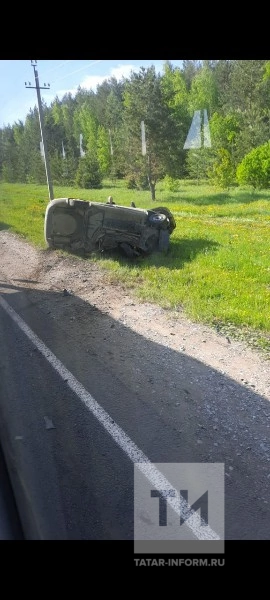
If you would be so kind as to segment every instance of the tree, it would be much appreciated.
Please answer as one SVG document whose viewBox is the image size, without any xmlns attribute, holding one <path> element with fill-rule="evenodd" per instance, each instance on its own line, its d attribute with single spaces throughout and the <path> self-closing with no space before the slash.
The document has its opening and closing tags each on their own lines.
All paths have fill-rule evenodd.
<svg viewBox="0 0 270 600">
<path fill-rule="evenodd" d="M 76 109 L 78 104 L 71 94 L 66 94 L 60 103 L 57 97 L 52 104 L 51 109 L 53 116 L 54 122 L 56 126 L 54 130 L 57 135 L 57 142 L 56 146 L 59 156 L 62 154 L 62 145 L 63 143 L 65 154 L 65 158 L 63 161 L 63 183 L 72 184 L 75 178 L 80 154 L 79 147 L 79 134 L 75 131 L 74 118 Z"/>
<path fill-rule="evenodd" d="M 260 109 L 265 103 L 267 92 L 267 86 L 264 78 L 266 61 L 262 60 L 235 60 L 231 62 L 229 78 L 229 83 L 224 90 L 223 99 L 223 105 L 226 112 L 230 112 L 233 110 L 239 110 L 244 113 L 255 105 Z"/>
<path fill-rule="evenodd" d="M 183 60 L 183 64 L 182 71 L 185 83 L 186 83 L 187 90 L 190 91 L 193 80 L 195 76 L 200 70 L 202 66 L 201 61 L 197 60 Z"/>
<path fill-rule="evenodd" d="M 229 151 L 223 148 L 218 149 L 216 154 L 216 158 L 212 166 L 208 171 L 209 177 L 213 183 L 215 185 L 224 189 L 228 189 L 235 181 L 235 169 L 232 163 L 231 155 Z"/>
<path fill-rule="evenodd" d="M 24 161 L 26 182 L 45 184 L 46 182 L 46 177 L 44 161 L 41 156 L 40 145 L 41 140 L 40 127 L 37 106 L 32 111 L 32 108 L 26 118 L 24 132 L 23 142 L 20 148 L 20 152 Z"/>
<path fill-rule="evenodd" d="M 16 167 L 14 173 L 16 180 L 22 182 L 22 183 L 26 182 L 26 175 L 27 157 L 24 151 L 24 136 L 25 130 L 23 122 L 20 120 L 19 122 L 15 122 L 13 126 L 13 133 L 14 139 L 16 146 Z"/>
<path fill-rule="evenodd" d="M 105 123 L 105 127 L 111 130 L 116 130 L 122 126 L 123 120 L 123 112 L 124 108 L 123 101 L 122 97 L 119 98 L 119 94 L 118 96 L 113 89 L 112 89 L 107 97 L 104 117 Z"/>
<path fill-rule="evenodd" d="M 237 141 L 240 133 L 241 117 L 238 113 L 232 113 L 225 116 L 215 111 L 210 121 L 210 126 L 212 146 L 211 151 L 208 151 L 208 163 L 206 166 L 206 173 L 209 178 L 222 187 L 227 187 L 227 181 L 232 181 L 234 179 L 237 165 Z"/>
<path fill-rule="evenodd" d="M 125 141 L 127 133 L 123 123 L 123 118 L 124 106 L 122 96 L 122 85 L 120 89 L 113 87 L 110 92 L 107 98 L 104 116 L 104 121 L 106 125 L 107 134 L 109 138 L 110 148 L 110 175 L 114 177 L 123 177 L 125 170 L 126 157 L 125 156 L 125 147 L 126 145 Z"/>
<path fill-rule="evenodd" d="M 164 103 L 168 108 L 171 126 L 168 132 L 170 141 L 169 152 L 165 161 L 165 165 L 166 173 L 174 178 L 180 177 L 185 174 L 185 169 L 186 153 L 183 148 L 190 124 L 190 117 L 188 107 L 188 92 L 185 80 L 183 74 L 179 68 L 175 68 L 167 61 L 164 66 L 164 72 L 161 78 L 161 84 L 162 98 Z"/>
<path fill-rule="evenodd" d="M 83 137 L 84 146 L 91 148 L 91 152 L 96 152 L 97 148 L 97 141 L 98 121 L 94 114 L 91 110 L 86 102 L 80 107 L 77 107 L 74 113 L 74 132 L 79 144 L 79 137 L 81 133 Z"/>
<path fill-rule="evenodd" d="M 99 165 L 100 170 L 103 177 L 110 174 L 112 162 L 111 159 L 111 149 L 110 144 L 109 131 L 104 128 L 105 127 L 99 125 L 97 135 L 97 158 Z"/>
<path fill-rule="evenodd" d="M 213 70 L 217 92 L 217 110 L 222 112 L 224 115 L 224 105 L 225 101 L 224 98 L 228 97 L 228 92 L 230 85 L 230 78 L 232 70 L 232 65 L 233 61 L 229 60 L 219 60 L 217 61 L 212 61 L 213 66 Z M 230 112 L 232 108 L 229 106 L 227 110 Z"/>
<path fill-rule="evenodd" d="M 18 150 L 14 136 L 14 132 L 11 126 L 9 125 L 2 130 L 1 149 L 1 176 L 4 181 L 14 183 L 17 179 L 18 152 Z"/>
<path fill-rule="evenodd" d="M 193 114 L 194 111 L 206 109 L 210 117 L 216 109 L 218 103 L 217 88 L 214 74 L 212 70 L 208 65 L 204 65 L 197 73 L 194 77 L 192 81 L 191 86 L 189 97 L 189 104 L 190 114 Z"/>
<path fill-rule="evenodd" d="M 91 155 L 91 161 L 97 161 L 103 176 L 126 177 L 130 185 L 141 188 L 148 186 L 154 199 L 157 180 L 166 176 L 177 179 L 186 175 L 204 177 L 207 172 L 211 176 L 227 176 L 231 167 L 236 171 L 237 166 L 251 150 L 265 144 L 270 139 L 270 61 L 260 60 L 208 60 L 196 61 L 184 61 L 181 70 L 166 60 L 162 75 L 156 74 L 154 67 L 144 69 L 119 82 L 113 77 L 99 85 L 96 92 L 79 88 L 73 97 L 69 92 L 60 101 L 57 96 L 48 107 L 43 101 L 43 107 L 46 135 L 53 180 L 73 185 L 80 161 L 80 134 L 83 134 L 83 150 Z M 40 153 L 40 130 L 37 106 L 27 114 L 25 122 L 18 122 L 2 128 L 0 139 L 0 176 L 10 181 L 46 182 L 44 163 Z M 196 159 L 194 151 L 187 152 L 183 149 L 194 111 L 207 109 L 211 134 L 212 148 L 199 152 Z M 142 156 L 141 124 L 144 120 L 146 139 L 146 156 Z M 65 160 L 62 155 L 62 144 L 65 151 Z M 79 172 L 84 169 L 81 163 Z"/>
<path fill-rule="evenodd" d="M 155 192 L 157 180 L 166 174 L 165 165 L 170 155 L 170 151 L 171 133 L 173 125 L 168 108 L 163 101 L 161 86 L 161 77 L 156 75 L 154 66 L 147 69 L 141 68 L 139 73 L 133 73 L 130 79 L 126 84 L 124 95 L 124 123 L 126 127 L 127 138 L 126 143 L 126 153 L 127 157 L 126 166 L 126 174 L 130 177 L 134 177 L 135 180 L 147 178 L 151 194 L 152 200 L 155 200 Z M 142 157 L 141 122 L 144 122 L 146 137 L 146 155 Z"/>
<path fill-rule="evenodd" d="M 245 184 L 250 185 L 254 188 L 263 189 L 269 188 L 270 184 L 270 142 L 268 142 L 254 149 L 244 157 L 244 158 L 237 168 L 237 181 L 241 184 Z"/>
<path fill-rule="evenodd" d="M 216 111 L 212 116 L 209 124 L 211 133 L 212 144 L 216 149 L 220 148 L 224 148 L 233 154 L 234 150 L 235 150 L 237 137 L 240 131 L 241 118 L 238 112 L 230 113 L 224 116 Z"/>
<path fill-rule="evenodd" d="M 266 77 L 267 67 L 267 61 L 261 60 L 233 60 L 231 64 L 229 83 L 224 91 L 223 98 L 223 109 L 224 113 L 231 113 L 238 114 L 240 126 L 236 141 L 235 153 L 235 157 L 238 163 L 242 160 L 247 153 L 258 146 L 268 141 L 270 130 L 270 114 L 269 105 L 270 79 Z"/>
<path fill-rule="evenodd" d="M 208 178 L 208 173 L 209 169 L 213 162 L 213 153 L 210 149 L 206 148 L 200 148 L 195 150 L 191 149 L 187 152 L 186 163 L 187 173 L 192 179 L 196 179 L 199 183 L 199 180 Z"/>
<path fill-rule="evenodd" d="M 80 158 L 75 180 L 75 182 L 79 187 L 87 189 L 100 188 L 102 187 L 102 177 L 97 159 L 95 154 L 88 151 L 85 156 Z"/>
<path fill-rule="evenodd" d="M 103 125 L 105 128 L 113 126 L 111 120 L 114 119 L 114 127 L 115 125 L 115 114 L 113 113 L 114 109 L 118 110 L 121 105 L 123 101 L 123 94 L 125 86 L 125 81 L 123 78 L 121 82 L 117 81 L 115 77 L 113 77 L 106 80 L 101 84 L 97 86 L 96 97 L 96 110 L 95 115 L 100 125 Z M 109 112 L 107 111 L 109 106 Z"/>
</svg>

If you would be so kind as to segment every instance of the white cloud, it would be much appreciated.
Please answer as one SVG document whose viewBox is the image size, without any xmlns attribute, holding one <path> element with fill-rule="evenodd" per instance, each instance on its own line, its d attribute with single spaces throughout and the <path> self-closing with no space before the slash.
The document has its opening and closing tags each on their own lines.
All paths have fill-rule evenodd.
<svg viewBox="0 0 270 600">
<path fill-rule="evenodd" d="M 91 89 L 95 92 L 98 85 L 102 84 L 103 81 L 108 79 L 112 77 L 116 78 L 119 81 L 123 77 L 129 77 L 132 71 L 138 71 L 139 67 L 131 64 L 127 65 L 121 65 L 121 64 L 116 67 L 112 68 L 108 74 L 104 75 L 88 75 L 81 81 L 80 86 L 85 89 Z"/>
<path fill-rule="evenodd" d="M 44 100 L 44 101 L 47 105 L 55 99 L 55 94 L 51 93 L 47 94 L 44 94 L 44 97 L 42 94 L 42 100 Z"/>
<path fill-rule="evenodd" d="M 123 77 L 129 77 L 131 73 L 131 71 L 139 71 L 140 67 L 131 64 L 127 65 L 120 65 L 116 67 L 111 70 L 111 77 L 115 77 L 118 80 L 122 78 Z"/>
<path fill-rule="evenodd" d="M 57 90 L 53 98 L 53 100 L 56 96 L 61 100 L 64 95 L 67 94 L 75 95 L 77 92 L 77 88 L 78 90 L 77 86 L 76 88 L 65 89 Z"/>
<path fill-rule="evenodd" d="M 83 89 L 96 91 L 98 85 L 102 85 L 102 82 L 114 76 L 118 81 L 123 77 L 129 77 L 132 71 L 139 71 L 140 67 L 131 64 L 127 65 L 122 65 L 120 64 L 116 67 L 112 68 L 108 74 L 102 75 L 88 75 L 82 79 L 80 83 L 75 87 L 67 89 L 62 89 L 57 91 L 56 94 L 60 100 L 65 94 L 71 93 L 69 94 L 76 95 L 79 85 Z"/>
<path fill-rule="evenodd" d="M 96 91 L 97 85 L 100 85 L 103 81 L 109 77 L 109 75 L 104 75 L 106 76 L 100 75 L 88 75 L 83 79 L 79 85 L 80 85 L 80 87 L 84 89 Z"/>
</svg>

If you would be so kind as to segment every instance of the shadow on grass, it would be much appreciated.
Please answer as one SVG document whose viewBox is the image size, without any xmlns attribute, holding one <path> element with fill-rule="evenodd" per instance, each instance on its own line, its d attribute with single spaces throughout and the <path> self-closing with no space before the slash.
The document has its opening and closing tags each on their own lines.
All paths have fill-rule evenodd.
<svg viewBox="0 0 270 600">
<path fill-rule="evenodd" d="M 9 225 L 5 223 L 0 221 L 0 231 L 2 230 L 6 230 L 10 228 L 10 225 Z"/>
<path fill-rule="evenodd" d="M 117 189 L 115 188 L 125 189 L 125 187 L 124 182 L 120 187 L 118 182 L 117 184 L 117 179 L 116 181 L 107 182 L 103 183 L 102 188 L 102 189 L 106 190 L 106 189 L 108 190 L 112 188 Z"/>
<path fill-rule="evenodd" d="M 209 195 L 204 194 L 193 196 L 188 194 L 187 197 L 181 197 L 181 191 L 178 197 L 172 196 L 167 197 L 165 203 L 172 203 L 185 202 L 185 203 L 197 206 L 205 206 L 214 204 L 218 205 L 235 204 L 249 204 L 261 200 L 270 200 L 269 190 L 254 191 L 252 190 L 243 190 L 235 192 L 233 190 L 229 191 L 220 192 Z"/>
<path fill-rule="evenodd" d="M 220 244 L 203 238 L 196 238 L 194 239 L 183 239 L 171 241 L 168 252 L 153 252 L 150 256 L 129 259 L 125 256 L 117 249 L 100 253 L 88 254 L 89 259 L 94 255 L 96 260 L 113 260 L 123 267 L 146 269 L 150 266 L 155 266 L 156 268 L 179 269 L 184 267 L 185 263 L 190 262 L 195 259 L 198 254 L 211 252 L 215 251 L 219 248 Z"/>
</svg>

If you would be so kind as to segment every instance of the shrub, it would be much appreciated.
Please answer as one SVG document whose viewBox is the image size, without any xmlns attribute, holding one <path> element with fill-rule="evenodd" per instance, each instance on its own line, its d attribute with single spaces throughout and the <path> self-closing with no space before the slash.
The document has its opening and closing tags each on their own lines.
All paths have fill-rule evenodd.
<svg viewBox="0 0 270 600">
<path fill-rule="evenodd" d="M 163 180 L 163 182 L 165 190 L 167 190 L 173 192 L 177 192 L 179 189 L 179 180 L 172 177 L 168 175 L 166 175 Z"/>
<path fill-rule="evenodd" d="M 239 184 L 245 184 L 250 185 L 254 188 L 262 189 L 263 188 L 268 188 L 270 184 L 270 142 L 268 142 L 254 149 L 246 155 L 240 164 L 238 165 L 236 173 L 237 180 Z"/>
<path fill-rule="evenodd" d="M 195 150 L 192 149 L 188 151 L 186 159 L 186 167 L 188 176 L 192 179 L 202 180 L 208 178 L 208 171 L 211 166 L 213 162 L 213 153 L 211 149 L 207 148 L 199 148 Z"/>
<path fill-rule="evenodd" d="M 80 158 L 79 165 L 76 174 L 75 182 L 79 187 L 87 189 L 98 188 L 102 188 L 102 177 L 97 159 L 94 155 L 88 154 L 84 157 Z"/>
<path fill-rule="evenodd" d="M 235 182 L 235 170 L 232 161 L 231 156 L 228 150 L 224 148 L 220 148 L 217 152 L 216 158 L 213 163 L 211 168 L 208 171 L 208 175 L 213 184 L 224 189 L 226 189 Z"/>
</svg>

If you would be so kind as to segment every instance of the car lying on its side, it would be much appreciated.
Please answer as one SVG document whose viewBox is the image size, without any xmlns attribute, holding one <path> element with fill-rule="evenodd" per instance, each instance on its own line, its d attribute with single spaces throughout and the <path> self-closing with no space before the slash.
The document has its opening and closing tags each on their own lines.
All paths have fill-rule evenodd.
<svg viewBox="0 0 270 600">
<path fill-rule="evenodd" d="M 119 248 L 129 257 L 151 254 L 151 252 L 167 250 L 169 246 L 169 238 L 176 226 L 174 218 L 169 209 L 162 207 L 146 210 L 133 207 L 119 206 L 113 203 L 89 202 L 72 198 L 59 198 L 49 202 L 46 211 L 44 229 L 45 240 L 50 248 L 65 248 L 73 250 L 82 250 L 89 252 L 96 250 L 107 250 Z"/>
</svg>

